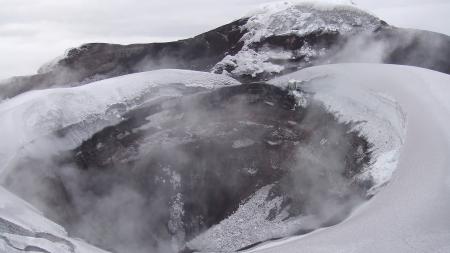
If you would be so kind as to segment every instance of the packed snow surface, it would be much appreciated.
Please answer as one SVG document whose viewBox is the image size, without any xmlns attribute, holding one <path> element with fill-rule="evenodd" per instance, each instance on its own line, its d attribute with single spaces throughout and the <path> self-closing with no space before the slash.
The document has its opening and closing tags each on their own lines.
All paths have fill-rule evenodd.
<svg viewBox="0 0 450 253">
<path fill-rule="evenodd" d="M 341 223 L 331 227 L 322 229 L 309 234 L 263 245 L 247 252 L 307 252 L 450 252 L 450 162 L 448 158 L 450 143 L 450 135 L 448 128 L 450 121 L 450 75 L 414 67 L 368 64 L 340 64 L 309 68 L 295 73 L 285 78 L 294 78 L 300 80 L 312 80 L 310 87 L 320 92 L 339 94 L 340 89 L 351 92 L 355 89 L 355 97 L 361 95 L 360 91 L 365 90 L 379 97 L 379 101 L 383 101 L 401 109 L 402 118 L 407 118 L 406 131 L 403 145 L 399 153 L 397 169 L 393 173 L 391 181 L 368 202 L 353 212 L 351 216 Z M 396 160 L 397 155 L 393 154 L 394 150 L 388 151 L 390 144 L 381 148 L 386 151 L 385 156 L 378 157 L 379 162 L 386 165 L 386 177 L 392 173 L 390 163 Z M 344 106 L 351 101 L 345 101 L 334 110 L 347 121 L 351 115 L 358 119 L 364 119 L 363 115 Z M 370 127 L 371 122 L 376 124 L 382 118 L 362 123 L 361 129 L 371 138 L 377 138 L 375 128 Z M 333 110 L 332 106 L 339 105 L 332 99 L 322 95 L 321 100 Z M 401 130 L 402 121 L 391 122 L 391 130 Z M 380 140 L 389 140 L 389 136 L 380 134 L 375 146 L 383 144 Z M 388 122 L 393 116 L 389 113 L 384 116 Z M 377 116 L 368 110 L 368 115 Z M 384 112 L 381 102 L 379 109 Z M 346 96 L 351 97 L 353 92 Z"/>
</svg>

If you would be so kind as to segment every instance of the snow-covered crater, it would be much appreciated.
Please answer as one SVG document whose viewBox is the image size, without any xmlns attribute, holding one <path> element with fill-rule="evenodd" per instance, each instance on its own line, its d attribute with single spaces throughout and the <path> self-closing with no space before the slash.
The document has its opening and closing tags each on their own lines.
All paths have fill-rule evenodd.
<svg viewBox="0 0 450 253">
<path fill-rule="evenodd" d="M 309 114 L 302 110 L 309 104 L 297 101 L 288 91 L 263 83 L 242 85 L 227 76 L 187 71 L 165 70 L 118 77 L 74 88 L 50 89 L 26 93 L 0 104 L 0 111 L 4 128 L 3 139 L 7 141 L 1 149 L 5 163 L 2 172 L 5 185 L 60 221 L 67 222 L 59 210 L 68 202 L 74 216 L 82 213 L 80 222 L 67 225 L 68 231 L 79 231 L 81 237 L 95 243 L 101 242 L 103 247 L 122 249 L 135 245 L 149 247 L 154 241 L 177 252 L 185 246 L 200 250 L 237 250 L 252 244 L 278 237 L 288 236 L 303 228 L 314 230 L 328 222 L 338 222 L 356 202 L 360 202 L 362 189 L 355 185 L 348 185 L 351 176 L 345 177 L 341 173 L 356 173 L 364 162 L 353 158 L 366 149 L 366 141 L 350 131 L 348 124 L 337 122 L 330 113 L 310 103 L 315 114 Z M 140 241 L 135 229 L 129 231 L 119 224 L 130 224 L 131 228 L 142 227 L 153 240 Z M 59 188 L 53 185 L 63 185 L 71 198 L 59 196 Z M 98 232 L 98 228 L 108 228 L 107 244 Z M 213 236 L 214 244 L 205 245 L 194 242 Z M 218 222 L 222 223 L 199 237 L 191 238 Z M 310 201 L 310 210 L 304 209 L 300 203 L 304 200 Z M 266 229 L 257 232 L 251 227 L 259 224 Z M 326 155 L 338 148 L 343 151 L 330 156 Z M 156 197 L 162 202 L 146 201 Z M 313 201 L 316 195 L 325 201 Z M 316 187 L 307 187 L 312 182 L 317 182 Z M 128 243 L 115 243 L 122 238 Z M 57 207 L 53 205 L 55 198 L 59 201 Z M 328 164 L 340 164 L 332 169 Z M 92 193 L 92 188 L 104 190 Z M 145 184 L 135 188 L 144 179 Z M 319 210 L 332 210 L 323 214 Z M 323 204 L 335 207 L 326 209 Z M 318 126 L 317 121 L 327 123 Z M 301 183 L 290 182 L 294 178 Z M 127 210 L 117 214 L 115 210 Z"/>
</svg>

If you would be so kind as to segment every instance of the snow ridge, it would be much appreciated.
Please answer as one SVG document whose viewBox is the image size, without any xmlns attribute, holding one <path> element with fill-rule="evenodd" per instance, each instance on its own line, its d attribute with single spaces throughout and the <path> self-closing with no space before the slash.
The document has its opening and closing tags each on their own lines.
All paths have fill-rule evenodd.
<svg viewBox="0 0 450 253">
<path fill-rule="evenodd" d="M 403 113 L 398 114 L 399 119 L 391 123 L 391 127 L 384 123 L 385 129 L 379 130 L 404 130 L 402 146 L 399 154 L 393 155 L 395 149 L 378 158 L 381 164 L 396 164 L 395 171 L 389 178 L 390 182 L 369 201 L 354 211 L 349 218 L 337 225 L 302 236 L 263 245 L 247 252 L 269 253 L 278 252 L 292 253 L 301 250 L 305 252 L 375 252 L 449 252 L 450 248 L 450 202 L 448 196 L 450 192 L 450 165 L 448 157 L 450 142 L 448 127 L 450 120 L 449 86 L 450 78 L 445 74 L 415 67 L 378 64 L 338 64 L 308 68 L 290 75 L 291 78 L 305 79 L 314 76 L 321 76 L 324 81 L 314 81 L 311 87 L 319 92 L 324 89 L 324 82 L 336 86 L 334 91 L 341 89 L 361 89 L 374 96 L 368 101 L 361 101 L 354 105 L 369 105 L 373 102 L 379 101 L 374 108 L 386 113 L 384 119 L 392 119 L 398 105 Z M 372 111 L 365 111 L 372 119 L 361 124 L 363 128 L 368 127 L 367 133 L 375 134 L 370 138 L 377 137 L 376 125 L 370 126 L 378 121 Z M 393 105 L 390 114 L 385 103 Z M 353 111 L 339 110 L 345 114 Z M 407 114 L 407 123 L 403 120 Z M 380 139 L 387 137 L 381 134 Z M 351 97 L 353 92 L 346 96 Z M 349 103 L 351 99 L 343 102 Z"/>
<path fill-rule="evenodd" d="M 155 98 L 159 96 L 182 96 L 175 89 L 160 89 L 155 91 L 154 87 L 164 87 L 169 84 L 181 84 L 187 87 L 199 87 L 209 89 L 222 85 L 235 85 L 240 84 L 230 77 L 201 72 L 178 70 L 158 70 L 128 75 L 104 80 L 83 86 L 71 88 L 61 88 L 32 91 L 0 103 L 0 136 L 2 140 L 0 144 L 0 175 L 5 172 L 4 169 L 19 151 L 25 148 L 30 150 L 32 145 L 39 145 L 33 142 L 40 138 L 72 125 L 87 121 L 96 121 L 95 127 L 68 135 L 72 139 L 60 145 L 68 148 L 74 147 L 100 129 L 121 120 L 121 115 L 128 110 L 138 106 L 143 98 Z"/>
<path fill-rule="evenodd" d="M 321 102 L 328 110 L 335 115 L 338 120 L 344 123 L 354 123 L 353 130 L 359 132 L 368 139 L 369 143 L 373 145 L 371 150 L 372 156 L 372 164 L 359 175 L 359 179 L 369 179 L 375 183 L 369 191 L 370 196 L 374 194 L 384 185 L 389 182 L 397 166 L 401 148 L 404 142 L 406 131 L 406 124 L 407 118 L 405 113 L 395 99 L 385 94 L 366 89 L 353 85 L 346 85 L 338 86 L 328 80 L 329 76 L 333 77 L 334 73 L 330 70 L 325 76 L 306 69 L 302 72 L 298 72 L 281 77 L 271 81 L 274 85 L 286 86 L 293 82 L 300 83 L 304 82 L 302 88 L 313 94 L 314 100 Z M 343 78 L 337 81 L 344 83 Z"/>
</svg>

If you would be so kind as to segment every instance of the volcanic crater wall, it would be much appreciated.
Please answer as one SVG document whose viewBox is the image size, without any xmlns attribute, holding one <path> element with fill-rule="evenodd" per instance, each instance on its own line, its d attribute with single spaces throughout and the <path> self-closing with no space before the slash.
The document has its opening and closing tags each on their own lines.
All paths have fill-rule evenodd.
<svg viewBox="0 0 450 253">
<path fill-rule="evenodd" d="M 351 209 L 366 198 L 365 192 L 370 186 L 370 182 L 357 181 L 356 177 L 370 161 L 370 146 L 364 138 L 351 131 L 352 125 L 339 123 L 321 104 L 309 99 L 307 107 L 300 106 L 291 91 L 262 83 L 252 83 L 209 91 L 202 88 L 189 88 L 179 84 L 168 85 L 184 94 L 177 98 L 162 98 L 145 102 L 139 107 L 124 114 L 119 124 L 104 128 L 71 152 L 50 157 L 35 157 L 23 160 L 6 181 L 5 185 L 37 206 L 53 219 L 63 225 L 72 235 L 114 252 L 174 252 L 196 250 L 235 250 L 266 240 L 273 239 L 274 235 L 262 235 L 236 244 L 208 245 L 185 244 L 200 235 L 208 237 L 207 231 L 236 213 L 260 188 L 270 186 L 267 202 L 279 197 L 281 203 L 261 220 L 287 222 L 299 217 L 314 217 L 316 222 L 306 228 L 299 225 L 290 234 L 305 233 L 319 227 L 335 224 L 344 218 Z M 24 174 L 33 178 L 34 185 L 21 186 Z M 55 133 L 61 139 L 77 125 Z M 226 241 L 231 239 L 224 234 L 222 238 L 208 238 Z M 245 227 L 239 227 L 243 233 L 253 233 Z M 281 232 L 278 237 L 287 236 Z"/>
</svg>

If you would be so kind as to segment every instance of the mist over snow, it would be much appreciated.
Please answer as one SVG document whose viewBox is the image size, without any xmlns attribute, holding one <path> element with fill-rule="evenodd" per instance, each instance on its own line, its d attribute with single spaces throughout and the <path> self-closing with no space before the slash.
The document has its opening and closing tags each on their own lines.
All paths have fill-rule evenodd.
<svg viewBox="0 0 450 253">
<path fill-rule="evenodd" d="M 159 253 L 244 252 L 251 253 L 344 252 L 365 253 L 450 252 L 450 133 L 448 129 L 450 122 L 450 2 L 446 0 L 379 0 L 269 1 L 265 0 L 193 1 L 122 0 L 72 1 L 42 0 L 0 0 L 0 253 L 42 252 L 47 253 Z"/>
<path fill-rule="evenodd" d="M 193 36 L 230 22 L 243 16 L 251 10 L 264 3 L 277 1 L 257 0 L 235 0 L 219 1 L 197 0 L 186 1 L 178 0 L 170 0 L 166 1 L 154 0 L 147 1 L 141 0 L 101 0 L 91 1 L 87 0 L 73 1 L 43 0 L 30 1 L 26 0 L 0 0 L 0 79 L 21 75 L 27 75 L 35 73 L 40 66 L 63 53 L 68 49 L 90 42 L 101 42 L 126 44 L 135 43 L 146 43 L 160 41 L 169 41 Z M 414 0 L 383 0 L 379 1 L 365 0 L 353 0 L 357 6 L 371 11 L 392 25 L 430 30 L 446 34 L 450 34 L 446 19 L 450 14 L 450 2 L 443 0 L 432 0 L 428 1 Z M 351 2 L 334 0 L 333 2 Z"/>
</svg>

